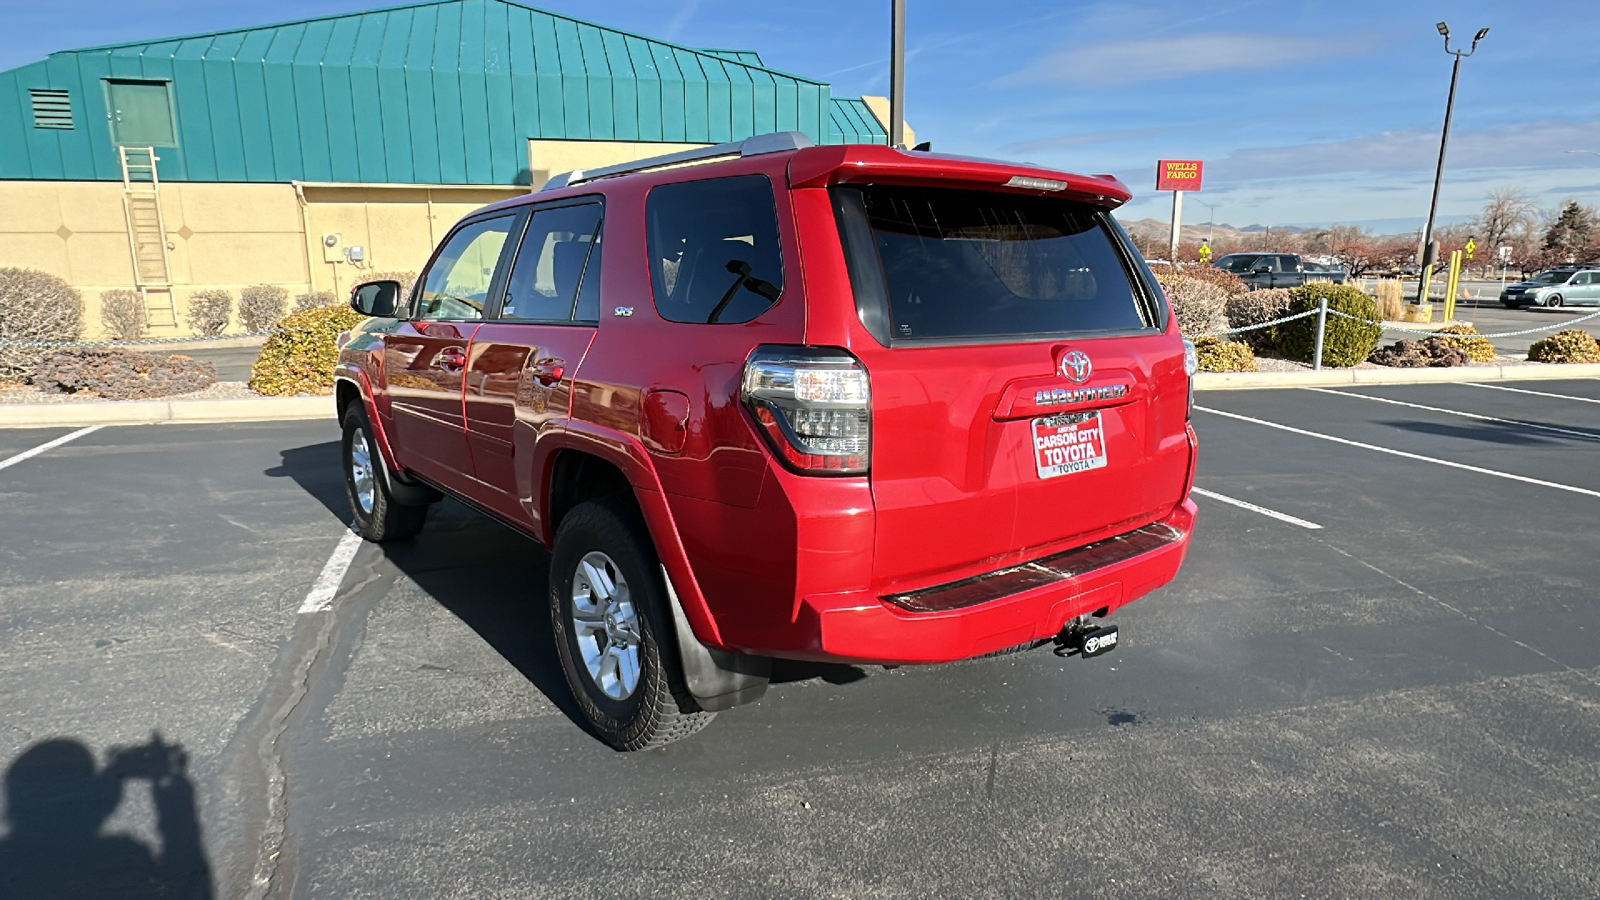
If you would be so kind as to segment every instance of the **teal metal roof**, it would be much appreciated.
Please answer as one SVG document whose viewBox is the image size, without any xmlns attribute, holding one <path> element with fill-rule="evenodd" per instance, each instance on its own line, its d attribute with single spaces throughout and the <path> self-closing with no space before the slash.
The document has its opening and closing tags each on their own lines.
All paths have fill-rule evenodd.
<svg viewBox="0 0 1600 900">
<path fill-rule="evenodd" d="M 528 182 L 527 138 L 718 143 L 767 132 L 797 129 L 820 143 L 884 140 L 884 132 L 859 101 L 833 99 L 827 83 L 766 68 L 753 50 L 698 50 L 528 7 L 513 0 L 440 0 L 280 24 L 55 53 L 43 61 L 0 73 L 0 179 L 120 180 L 109 98 L 111 91 L 141 89 L 148 107 L 150 83 L 168 85 L 171 144 L 158 147 L 162 179 L 202 181 L 511 184 Z M 63 129 L 35 116 L 35 104 L 59 103 L 59 94 L 35 96 L 34 90 L 67 91 L 73 127 Z"/>
</svg>

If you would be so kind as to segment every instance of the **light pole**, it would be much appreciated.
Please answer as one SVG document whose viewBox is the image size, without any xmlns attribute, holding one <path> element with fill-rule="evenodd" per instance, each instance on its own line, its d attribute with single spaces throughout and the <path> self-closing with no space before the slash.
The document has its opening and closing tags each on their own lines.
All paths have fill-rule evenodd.
<svg viewBox="0 0 1600 900">
<path fill-rule="evenodd" d="M 905 74 L 904 25 L 905 5 L 903 0 L 891 0 L 891 56 L 889 146 L 902 149 L 904 143 L 904 78 Z"/>
<path fill-rule="evenodd" d="M 1444 39 L 1446 52 L 1454 57 L 1437 167 L 1428 216 L 1423 236 L 1423 248 L 1421 261 L 1425 263 L 1419 282 L 1415 303 L 1420 306 L 1426 303 L 1432 274 L 1432 261 L 1429 257 L 1432 243 L 1432 236 L 1446 155 L 1454 99 L 1461 60 L 1473 54 L 1478 44 L 1489 32 L 1490 28 L 1482 28 L 1475 35 L 1468 50 L 1450 50 L 1450 34 L 1447 24 L 1441 21 L 1435 26 Z"/>
<path fill-rule="evenodd" d="M 1208 234 L 1206 242 L 1209 245 L 1214 234 L 1214 212 L 1217 207 L 1221 205 L 1220 203 L 1210 203 L 1196 200 L 1202 205 L 1207 206 L 1209 215 L 1208 220 Z"/>
</svg>

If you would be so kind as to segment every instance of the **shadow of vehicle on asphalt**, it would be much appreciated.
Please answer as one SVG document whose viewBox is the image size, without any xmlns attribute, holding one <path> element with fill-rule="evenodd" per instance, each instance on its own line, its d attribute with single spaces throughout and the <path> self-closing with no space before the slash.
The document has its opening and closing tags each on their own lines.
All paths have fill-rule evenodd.
<svg viewBox="0 0 1600 900">
<path fill-rule="evenodd" d="M 556 657 L 546 598 L 549 554 L 539 543 L 448 497 L 431 508 L 423 532 L 410 540 L 380 545 L 387 559 L 438 603 L 472 629 L 571 720 L 592 735 L 568 687 Z M 270 477 L 290 477 L 342 521 L 350 520 L 337 441 L 281 450 L 282 465 L 264 472 Z M 774 663 L 772 683 L 781 684 L 819 679 L 833 686 L 846 685 L 868 678 L 866 670 L 858 666 L 779 660 Z"/>
<path fill-rule="evenodd" d="M 35 743 L 13 759 L 4 776 L 6 836 L 0 840 L 0 896 L 24 898 L 173 898 L 207 900 L 213 896 L 211 869 L 204 850 L 193 783 L 187 773 L 187 755 L 180 744 L 167 744 L 157 732 L 143 745 L 108 748 L 103 767 L 82 741 L 57 737 Z M 159 853 L 134 837 L 102 831 L 122 801 L 126 784 L 147 782 L 155 811 Z"/>
<path fill-rule="evenodd" d="M 1600 433 L 1581 433 L 1562 425 L 1546 425 L 1550 428 L 1567 428 L 1566 433 L 1554 431 L 1531 433 L 1525 425 L 1506 422 L 1488 422 L 1470 425 L 1454 425 L 1404 420 L 1393 420 L 1376 423 L 1410 431 L 1425 434 L 1499 444 L 1535 447 L 1557 447 L 1569 442 L 1588 443 L 1600 443 Z M 1545 424 L 1530 422 L 1530 426 Z"/>
</svg>

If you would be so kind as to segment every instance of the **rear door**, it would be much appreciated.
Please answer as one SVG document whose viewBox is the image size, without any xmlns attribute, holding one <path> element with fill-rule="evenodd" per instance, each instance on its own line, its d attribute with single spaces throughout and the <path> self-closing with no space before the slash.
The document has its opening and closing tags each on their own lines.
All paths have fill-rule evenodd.
<svg viewBox="0 0 1600 900">
<path fill-rule="evenodd" d="M 854 348 L 870 374 L 873 407 L 871 479 L 876 515 L 875 576 L 886 589 L 936 583 L 951 573 L 993 568 L 1138 527 L 1165 514 L 1180 501 L 1188 464 L 1181 338 L 1161 331 L 1164 314 L 1125 239 L 1106 213 L 1084 203 L 1020 195 L 872 185 L 834 190 L 858 307 L 881 346 Z"/>
<path fill-rule="evenodd" d="M 580 200 L 534 210 L 507 276 L 505 293 L 494 317 L 479 328 L 471 348 L 464 403 L 468 440 L 476 478 L 485 485 L 485 502 L 503 514 L 521 520 L 530 519 L 535 485 L 530 464 L 535 442 L 569 416 L 572 380 L 596 332 L 599 306 L 599 233 L 602 205 L 596 200 Z"/>
<path fill-rule="evenodd" d="M 509 213 L 476 219 L 461 224 L 444 242 L 418 283 L 410 316 L 384 339 L 384 376 L 393 414 L 395 447 L 403 465 L 448 486 L 461 488 L 470 483 L 473 470 L 466 437 L 462 394 L 469 349 L 502 264 L 507 238 L 519 220 L 519 214 Z"/>
</svg>

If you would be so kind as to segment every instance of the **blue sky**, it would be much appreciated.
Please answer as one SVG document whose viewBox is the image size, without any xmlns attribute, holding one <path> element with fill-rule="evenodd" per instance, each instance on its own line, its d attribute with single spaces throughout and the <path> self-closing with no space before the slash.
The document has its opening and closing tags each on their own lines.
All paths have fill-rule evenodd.
<svg viewBox="0 0 1600 900">
<path fill-rule="evenodd" d="M 1137 194 L 1125 216 L 1166 218 L 1170 201 L 1153 191 L 1154 161 L 1165 156 L 1206 160 L 1206 188 L 1186 203 L 1186 221 L 1204 221 L 1210 214 L 1198 201 L 1218 204 L 1216 221 L 1237 226 L 1358 222 L 1393 231 L 1417 226 L 1426 212 L 1451 65 L 1433 23 L 1445 18 L 1460 39 L 1487 25 L 1493 31 L 1463 65 L 1440 213 L 1447 221 L 1475 213 L 1491 188 L 1520 186 L 1549 208 L 1568 197 L 1600 204 L 1600 156 L 1563 152 L 1577 148 L 1600 151 L 1600 17 L 1593 0 L 1535 0 L 1522 3 L 1395 0 L 1084 3 L 1001 0 L 946 2 L 908 0 L 907 119 L 939 151 L 1020 159 L 1075 171 L 1114 173 Z M 755 49 L 774 68 L 829 80 L 840 96 L 887 92 L 888 1 L 802 0 L 780 4 L 734 0 L 547 0 L 542 8 L 695 46 Z M 168 0 L 57 0 L 47 3 L 9 2 L 0 9 L 0 70 L 25 63 L 56 50 L 279 21 L 381 5 L 381 0 L 284 0 L 270 5 Z"/>
</svg>

